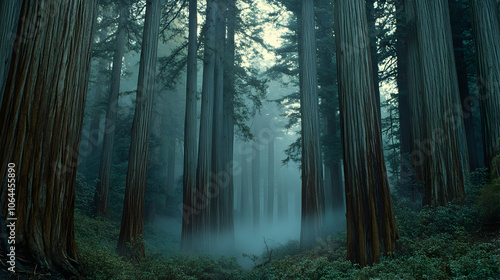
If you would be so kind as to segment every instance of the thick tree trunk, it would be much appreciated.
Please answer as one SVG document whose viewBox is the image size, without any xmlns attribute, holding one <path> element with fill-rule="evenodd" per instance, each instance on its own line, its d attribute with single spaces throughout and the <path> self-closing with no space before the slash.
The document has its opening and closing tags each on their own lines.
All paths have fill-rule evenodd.
<svg viewBox="0 0 500 280">
<path fill-rule="evenodd" d="M 492 160 L 496 155 L 500 154 L 500 58 L 500 32 L 498 11 L 497 6 L 499 1 L 491 0 L 469 0 L 472 13 L 472 22 L 478 69 L 478 78 L 479 96 L 481 112 L 482 129 L 485 165 L 492 169 Z"/>
<path fill-rule="evenodd" d="M 9 71 L 12 53 L 14 49 L 14 43 L 16 38 L 17 26 L 23 0 L 4 0 L 0 2 L 0 75 L 0 105 L 2 102 L 3 95 L 7 81 L 7 76 Z"/>
<path fill-rule="evenodd" d="M 189 251 L 193 249 L 193 215 L 195 211 L 196 200 L 194 196 L 196 185 L 196 169 L 197 147 L 196 143 L 197 135 L 196 131 L 197 113 L 196 105 L 197 79 L 197 0 L 189 0 L 189 32 L 187 72 L 186 93 L 186 105 L 184 135 L 184 155 L 183 178 L 183 219 L 182 224 L 181 247 L 184 251 Z"/>
<path fill-rule="evenodd" d="M 96 192 L 94 198 L 94 204 L 96 208 L 96 213 L 106 217 L 108 214 L 108 206 L 111 172 L 113 153 L 114 139 L 118 107 L 118 103 L 120 86 L 120 79 L 122 67 L 122 61 L 125 45 L 127 41 L 127 23 L 129 12 L 129 8 L 127 2 L 120 2 L 120 12 L 119 23 L 116 37 L 109 95 L 104 128 L 103 145 L 101 153 L 98 181 L 96 187 Z"/>
<path fill-rule="evenodd" d="M 16 218 L 16 256 L 40 265 L 43 269 L 58 270 L 76 274 L 77 258 L 73 224 L 74 220 L 75 185 L 84 106 L 89 74 L 93 26 L 97 7 L 97 1 L 78 0 L 72 1 L 34 1 L 26 0 L 21 10 L 18 29 L 0 113 L 1 127 L 0 141 L 3 151 L 0 162 L 2 178 L 2 190 L 11 193 L 7 186 L 7 167 L 9 163 L 15 164 L 16 182 L 15 194 L 16 204 L 13 215 L 3 209 L 6 218 Z M 2 201 L 7 201 L 6 197 L 2 197 Z"/>
<path fill-rule="evenodd" d="M 469 89 L 468 80 L 466 58 L 462 36 L 463 32 L 465 31 L 462 24 L 451 25 L 453 38 L 454 56 L 455 57 L 457 74 L 463 120 L 465 128 L 470 172 L 480 167 L 474 129 L 472 111 L 469 103 L 472 97 L 469 93 Z M 450 13 L 451 18 L 460 19 L 461 13 Z M 461 8 L 453 1 L 449 1 L 450 4 L 455 4 L 455 9 L 450 9 L 451 12 Z"/>
<path fill-rule="evenodd" d="M 347 233 L 347 258 L 364 266 L 380 261 L 380 253 L 389 253 L 395 249 L 395 244 L 398 234 L 394 217 L 389 186 L 382 148 L 375 97 L 366 16 L 366 9 L 364 1 L 360 0 L 347 1 L 335 0 L 336 14 L 337 58 L 339 78 L 339 95 L 344 165 L 346 199 Z"/>
<path fill-rule="evenodd" d="M 410 43 L 417 43 L 418 53 L 418 62 L 420 66 L 420 80 L 416 80 L 421 86 L 421 92 L 409 91 L 410 95 L 418 93 L 419 97 L 410 97 L 410 104 L 412 108 L 418 107 L 422 109 L 419 119 L 412 119 L 420 124 L 421 134 L 415 141 L 412 155 L 416 164 L 421 166 L 422 178 L 425 184 L 424 204 L 437 205 L 445 205 L 454 200 L 461 200 L 464 196 L 463 172 L 468 169 L 467 149 L 459 96 L 458 84 L 454 59 L 448 6 L 446 0 L 432 1 L 427 1 L 408 1 L 408 5 L 414 5 L 416 40 Z"/>
<path fill-rule="evenodd" d="M 323 233 L 324 205 L 324 192 L 321 149 L 320 144 L 319 118 L 317 85 L 315 29 L 314 4 L 314 0 L 304 0 L 302 3 L 301 34 L 300 38 L 301 42 L 301 51 L 299 52 L 300 66 L 300 76 L 301 88 L 300 92 L 302 149 L 302 160 L 301 164 L 302 174 L 302 193 L 301 236 L 300 240 L 301 248 L 311 248 L 317 238 L 321 238 Z"/>
<path fill-rule="evenodd" d="M 145 256 L 144 245 L 140 240 L 144 226 L 144 207 L 146 187 L 147 169 L 147 159 L 149 142 L 151 118 L 154 98 L 155 78 L 157 54 L 160 16 L 161 12 L 160 0 L 148 0 L 146 3 L 146 11 L 140 62 L 135 111 L 132 127 L 126 185 L 121 227 L 118 244 L 118 250 L 121 255 L 131 254 L 133 258 L 139 258 Z M 132 251 L 129 250 L 128 243 L 132 246 Z"/>
<path fill-rule="evenodd" d="M 216 16 L 217 5 L 213 0 L 207 0 L 207 8 L 204 59 L 201 110 L 198 156 L 198 162 L 196 176 L 196 190 L 195 197 L 197 209 L 196 213 L 193 217 L 195 225 L 196 237 L 196 242 L 195 249 L 203 249 L 208 246 L 209 222 L 209 200 L 215 195 L 217 195 L 217 191 L 211 183 L 212 159 L 212 141 L 214 109 L 215 55 L 214 51 L 216 44 L 215 40 Z"/>
</svg>

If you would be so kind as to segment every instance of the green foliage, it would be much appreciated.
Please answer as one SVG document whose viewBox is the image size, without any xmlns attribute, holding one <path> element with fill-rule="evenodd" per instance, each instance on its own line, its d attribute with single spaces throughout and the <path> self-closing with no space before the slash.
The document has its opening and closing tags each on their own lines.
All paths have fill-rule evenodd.
<svg viewBox="0 0 500 280">
<path fill-rule="evenodd" d="M 145 241 L 147 257 L 134 263 L 117 255 L 115 250 L 119 232 L 119 224 L 102 218 L 91 218 L 82 214 L 78 209 L 75 213 L 75 230 L 79 253 L 79 261 L 86 272 L 87 279 L 500 279 L 500 238 L 486 235 L 480 231 L 481 223 L 481 206 L 473 203 L 486 192 L 482 187 L 486 180 L 486 170 L 477 170 L 469 175 L 466 193 L 472 198 L 460 205 L 451 203 L 444 207 L 420 207 L 421 200 L 412 199 L 411 194 L 405 197 L 395 196 L 393 200 L 397 223 L 401 235 L 395 252 L 382 258 L 380 263 L 362 268 L 346 259 L 346 232 L 318 240 L 317 244 L 311 250 L 301 251 L 298 241 L 291 241 L 283 245 L 267 247 L 262 255 L 246 255 L 254 261 L 255 267 L 245 271 L 234 258 L 219 257 L 204 255 L 185 256 L 175 254 L 174 246 L 180 242 L 153 225 L 146 226 Z M 419 186 L 417 182 L 408 179 L 398 187 L 400 191 L 411 185 Z M 157 251 L 169 241 L 172 246 L 165 251 Z M 265 245 L 273 245 L 267 239 Z"/>
</svg>

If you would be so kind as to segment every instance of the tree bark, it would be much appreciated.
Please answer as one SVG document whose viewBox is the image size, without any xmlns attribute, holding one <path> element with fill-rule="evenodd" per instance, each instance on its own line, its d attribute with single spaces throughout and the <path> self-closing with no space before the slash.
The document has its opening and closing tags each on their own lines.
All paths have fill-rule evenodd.
<svg viewBox="0 0 500 280">
<path fill-rule="evenodd" d="M 211 183 L 212 159 L 212 140 L 214 111 L 215 69 L 215 44 L 216 12 L 217 8 L 216 3 L 212 0 L 207 0 L 206 30 L 205 41 L 203 75 L 200 127 L 198 154 L 198 162 L 196 176 L 196 191 L 195 196 L 197 205 L 197 212 L 193 217 L 195 225 L 196 237 L 196 244 L 195 249 L 205 249 L 209 244 L 208 238 L 209 230 L 210 199 L 218 193 Z"/>
<path fill-rule="evenodd" d="M 146 11 L 140 62 L 135 111 L 132 127 L 131 137 L 125 194 L 121 226 L 118 244 L 118 250 L 121 255 L 129 254 L 134 258 L 140 258 L 145 256 L 144 245 L 140 239 L 143 232 L 144 224 L 144 207 L 146 186 L 147 170 L 147 161 L 153 100 L 154 91 L 160 17 L 161 11 L 160 0 L 148 0 L 146 3 Z M 127 243 L 131 244 L 132 250 L 130 251 Z"/>
<path fill-rule="evenodd" d="M 301 26 L 301 51 L 299 52 L 300 66 L 300 81 L 301 85 L 300 96 L 302 148 L 302 160 L 301 164 L 302 176 L 302 198 L 301 231 L 300 245 L 303 249 L 312 247 L 317 238 L 321 238 L 323 233 L 324 213 L 324 192 L 321 149 L 320 144 L 319 117 L 317 86 L 315 28 L 314 7 L 314 0 L 304 0 L 302 3 Z"/>
<path fill-rule="evenodd" d="M 184 138 L 183 193 L 183 219 L 182 224 L 181 247 L 184 251 L 189 251 L 193 249 L 193 225 L 193 213 L 195 209 L 196 202 L 194 197 L 196 185 L 196 168 L 197 148 L 196 143 L 197 135 L 196 131 L 197 113 L 196 105 L 197 79 L 197 0 L 189 0 L 189 34 L 187 66 L 186 99 L 186 110 L 185 115 Z"/>
<path fill-rule="evenodd" d="M 454 59 L 448 6 L 446 0 L 428 1 L 408 1 L 408 5 L 414 5 L 416 40 L 410 43 L 417 43 L 420 80 L 415 81 L 421 85 L 421 92 L 410 91 L 409 94 L 419 94 L 419 98 L 410 97 L 410 106 L 422 109 L 419 119 L 412 119 L 420 125 L 421 132 L 420 137 L 415 140 L 414 150 L 411 154 L 417 156 L 413 159 L 420 167 L 425 185 L 424 204 L 435 205 L 445 205 L 454 200 L 461 200 L 464 196 L 464 173 L 468 168 L 466 140 L 460 104 L 458 84 Z"/>
<path fill-rule="evenodd" d="M 7 165 L 14 162 L 17 176 L 15 192 L 16 255 L 39 265 L 42 269 L 57 270 L 77 275 L 77 258 L 73 224 L 74 220 L 75 187 L 79 147 L 90 64 L 93 26 L 97 9 L 97 1 L 78 0 L 72 1 L 37 1 L 25 0 L 20 12 L 18 29 L 0 113 L 1 126 L 0 143 L 4 150 L 1 156 L 2 190 L 7 190 Z M 5 210 L 7 205 L 3 205 L 6 219 L 13 216 Z M 1 201 L 7 201 L 5 196 Z"/>
<path fill-rule="evenodd" d="M 453 43 L 457 74 L 463 120 L 465 128 L 469 165 L 470 171 L 474 170 L 480 167 L 474 129 L 472 111 L 469 103 L 472 98 L 469 92 L 468 77 L 465 51 L 464 50 L 465 47 L 463 43 L 462 34 L 465 32 L 463 24 L 458 23 L 451 25 L 452 29 Z M 451 5 L 455 5 L 454 9 L 450 6 L 450 18 L 457 20 L 461 20 L 462 13 L 456 11 L 461 8 L 453 1 L 448 1 Z"/>
<path fill-rule="evenodd" d="M 369 265 L 380 260 L 380 253 L 389 253 L 395 249 L 395 242 L 398 237 L 392 206 L 389 184 L 383 155 L 375 96 L 370 53 L 365 3 L 361 0 L 346 1 L 336 0 L 335 7 L 337 58 L 339 78 L 339 93 L 345 181 L 347 228 L 347 259 L 358 263 L 362 266 Z"/>
<path fill-rule="evenodd" d="M 472 13 L 472 22 L 478 69 L 478 77 L 479 97 L 481 113 L 482 130 L 485 164 L 488 168 L 492 168 L 492 159 L 500 153 L 500 51 L 500 35 L 499 18 L 497 5 L 498 2 L 494 0 L 469 0 Z"/>
<path fill-rule="evenodd" d="M 96 208 L 96 214 L 108 217 L 108 206 L 111 172 L 116 123 L 117 116 L 120 85 L 120 79 L 122 67 L 122 60 L 124 53 L 125 45 L 127 41 L 127 23 L 129 12 L 129 8 L 127 2 L 120 2 L 119 7 L 120 14 L 118 28 L 116 37 L 114 53 L 110 87 L 104 127 L 103 145 L 101 153 L 98 182 L 97 181 L 96 190 L 94 198 L 94 204 Z"/>
<path fill-rule="evenodd" d="M 19 18 L 19 16 L 23 2 L 23 0 L 5 0 L 0 2 L 0 75 L 0 105 L 2 102 L 3 94 L 4 92 L 10 65 L 12 53 L 14 49 L 14 44 L 16 37 L 17 25 Z"/>
</svg>

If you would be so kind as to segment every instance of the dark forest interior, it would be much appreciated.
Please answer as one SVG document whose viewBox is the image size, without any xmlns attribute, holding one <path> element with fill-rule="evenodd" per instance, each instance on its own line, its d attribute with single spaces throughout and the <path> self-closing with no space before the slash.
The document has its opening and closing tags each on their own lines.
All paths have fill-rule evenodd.
<svg viewBox="0 0 500 280">
<path fill-rule="evenodd" d="M 500 2 L 496 0 L 159 0 L 1 0 L 0 5 L 0 175 L 0 279 L 489 279 L 500 279 Z"/>
</svg>

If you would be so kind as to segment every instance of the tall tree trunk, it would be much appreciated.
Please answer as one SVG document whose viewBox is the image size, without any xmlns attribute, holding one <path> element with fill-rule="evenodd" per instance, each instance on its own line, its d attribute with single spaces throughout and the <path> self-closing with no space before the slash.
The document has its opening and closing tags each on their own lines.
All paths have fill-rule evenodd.
<svg viewBox="0 0 500 280">
<path fill-rule="evenodd" d="M 103 144 L 100 161 L 99 174 L 94 200 L 94 204 L 96 208 L 96 213 L 106 217 L 108 214 L 108 206 L 111 172 L 113 153 L 114 139 L 117 115 L 120 84 L 120 79 L 122 67 L 122 61 L 125 45 L 127 41 L 127 23 L 129 12 L 128 2 L 120 2 L 120 11 L 119 23 L 116 37 L 111 77 L 111 81 L 104 129 Z"/>
<path fill-rule="evenodd" d="M 7 211 L 6 204 L 2 209 L 7 219 L 15 217 L 16 235 L 16 256 L 39 264 L 43 269 L 56 270 L 76 274 L 77 258 L 74 236 L 74 213 L 76 173 L 85 99 L 89 74 L 93 27 L 98 1 L 77 0 L 73 1 L 40 1 L 25 0 L 20 13 L 20 19 L 9 72 L 0 111 L 1 128 L 0 141 L 3 152 L 0 156 L 2 190 L 15 194 L 16 203 L 14 215 Z M 7 166 L 15 163 L 16 187 L 12 192 L 7 187 Z M 6 196 L 0 201 L 7 201 Z"/>
<path fill-rule="evenodd" d="M 241 220 L 246 223 L 249 219 L 250 213 L 250 194 L 248 180 L 249 182 L 248 175 L 248 170 L 249 170 L 248 166 L 247 157 L 245 154 L 241 153 L 241 192 L 240 190 L 241 197 L 240 202 L 241 200 Z"/>
<path fill-rule="evenodd" d="M 462 112 L 465 129 L 468 152 L 469 167 L 471 171 L 481 167 L 479 161 L 474 128 L 473 119 L 470 101 L 472 97 L 469 92 L 465 47 L 463 43 L 463 34 L 466 30 L 464 24 L 457 23 L 451 25 L 452 29 L 453 43 L 459 89 Z M 463 10 L 457 2 L 453 0 L 449 0 L 448 2 L 450 6 L 450 18 L 456 21 L 462 21 L 461 17 L 465 11 L 458 11 Z"/>
<path fill-rule="evenodd" d="M 197 111 L 196 107 L 197 77 L 197 0 L 189 0 L 189 34 L 187 66 L 186 99 L 185 124 L 184 129 L 184 154 L 183 177 L 183 219 L 182 224 L 181 247 L 185 251 L 193 250 L 193 216 L 195 209 L 196 202 L 194 197 L 196 185 L 196 166 L 197 150 L 196 141 L 197 137 L 196 133 Z"/>
<path fill-rule="evenodd" d="M 106 78 L 107 67 L 109 63 L 105 58 L 99 58 L 97 65 L 97 71 L 98 75 L 96 81 L 92 98 L 92 105 L 95 109 L 91 115 L 88 133 L 87 142 L 83 145 L 87 145 L 85 154 L 80 151 L 80 156 L 82 156 L 86 159 L 82 163 L 85 168 L 87 181 L 94 182 L 97 178 L 97 173 L 98 171 L 95 162 L 99 158 L 100 145 L 102 141 L 101 139 L 103 132 L 101 128 L 102 111 L 99 107 L 106 93 L 108 93 L 108 82 Z M 102 28 L 99 33 L 98 37 L 100 42 L 105 41 L 108 35 L 107 28 Z M 107 15 L 107 10 L 103 13 Z"/>
<path fill-rule="evenodd" d="M 396 79 L 398 90 L 398 110 L 399 118 L 400 152 L 400 178 L 404 179 L 410 176 L 412 168 L 408 157 L 411 150 L 411 142 L 410 138 L 411 134 L 410 129 L 410 113 L 408 95 L 408 84 L 407 73 L 408 57 L 405 37 L 406 21 L 404 0 L 398 0 L 396 3 L 396 24 L 397 40 L 396 45 L 397 67 L 397 74 Z"/>
<path fill-rule="evenodd" d="M 423 180 L 423 172 L 422 168 L 425 160 L 424 156 L 419 153 L 419 146 L 415 143 L 419 143 L 424 140 L 425 121 L 421 121 L 423 117 L 423 107 L 419 105 L 422 103 L 421 66 L 419 61 L 420 57 L 418 48 L 417 33 L 415 25 L 415 8 L 413 2 L 415 0 L 403 0 L 405 4 L 406 18 L 406 23 L 408 26 L 408 32 L 405 43 L 406 43 L 406 53 L 407 57 L 406 66 L 406 74 L 408 94 L 408 101 L 410 124 L 410 136 L 409 138 L 410 152 L 409 156 L 418 179 Z"/>
<path fill-rule="evenodd" d="M 302 149 L 302 161 L 301 165 L 302 173 L 302 193 L 301 236 L 300 238 L 301 248 L 311 248 L 317 238 L 322 237 L 324 213 L 324 193 L 322 165 L 323 166 L 320 143 L 319 119 L 317 85 L 316 58 L 314 0 L 304 0 L 302 3 L 301 34 L 300 38 L 301 42 L 301 50 L 299 53 L 299 60 L 301 60 L 300 71 L 300 79 L 301 87 L 300 94 Z"/>
<path fill-rule="evenodd" d="M 267 208 L 267 221 L 269 226 L 273 226 L 274 210 L 274 188 L 275 190 L 274 184 L 275 160 L 274 149 L 275 139 L 274 137 L 269 140 L 268 147 L 268 185 Z"/>
<path fill-rule="evenodd" d="M 225 46 L 225 32 L 226 26 L 223 9 L 218 1 L 217 6 L 217 15 L 215 31 L 215 74 L 214 97 L 214 104 L 212 142 L 212 184 L 214 192 L 210 201 L 209 230 L 212 235 L 210 243 L 217 245 L 221 244 L 219 239 L 221 223 L 220 219 L 223 213 L 226 202 L 223 195 L 224 190 L 227 186 L 225 166 L 225 152 L 223 132 L 224 120 L 223 103 L 224 95 L 224 70 L 222 58 Z"/>
<path fill-rule="evenodd" d="M 230 1 L 228 6 L 227 17 L 227 34 L 225 54 L 224 77 L 224 90 L 223 107 L 224 113 L 223 117 L 224 124 L 223 129 L 224 153 L 225 157 L 224 162 L 225 173 L 228 177 L 228 181 L 227 185 L 223 190 L 223 195 L 226 202 L 223 211 L 221 211 L 221 227 L 227 242 L 230 246 L 234 244 L 234 174 L 233 164 L 234 134 L 234 109 L 235 79 L 234 69 L 235 61 L 235 34 L 237 9 L 234 1 Z"/>
<path fill-rule="evenodd" d="M 261 146 L 257 138 L 254 143 L 254 147 L 253 152 L 256 154 L 252 160 L 252 191 L 253 219 L 253 223 L 254 231 L 258 233 L 260 226 L 260 168 L 260 163 L 261 165 L 260 154 L 261 152 L 259 148 L 257 148 Z M 257 135 L 258 129 L 254 129 L 254 134 Z"/>
<path fill-rule="evenodd" d="M 167 151 L 168 149 L 167 156 L 167 161 L 168 159 L 167 168 L 167 194 L 172 194 L 174 193 L 175 185 L 176 153 L 176 141 L 175 137 L 172 133 L 169 137 Z M 173 126 L 170 127 L 173 128 Z"/>
<path fill-rule="evenodd" d="M 19 16 L 23 2 L 23 0 L 5 0 L 0 2 L 0 74 L 0 105 L 2 102 L 3 95 L 7 81 L 7 77 L 9 70 L 11 60 L 12 52 L 14 49 L 14 45 L 17 28 L 17 24 L 19 19 Z"/>
<path fill-rule="evenodd" d="M 461 110 L 453 50 L 448 6 L 446 0 L 437 1 L 413 1 L 415 18 L 416 41 L 418 49 L 418 62 L 421 68 L 420 79 L 421 87 L 420 100 L 414 102 L 416 98 L 410 98 L 410 107 L 420 107 L 422 111 L 419 119 L 413 119 L 420 123 L 421 133 L 420 137 L 415 140 L 415 149 L 412 154 L 416 154 L 421 161 L 416 163 L 421 165 L 422 177 L 425 183 L 424 204 L 437 205 L 445 205 L 454 200 L 461 200 L 464 196 L 463 172 L 468 169 L 467 158 L 467 147 L 465 141 L 465 134 Z M 410 95 L 417 92 L 410 91 Z M 407 2 L 412 5 L 411 1 Z"/>
<path fill-rule="evenodd" d="M 325 195 L 330 203 L 329 207 L 334 211 L 344 211 L 344 199 L 342 177 L 340 149 L 341 150 L 339 138 L 339 121 L 337 117 L 338 105 L 337 68 L 335 62 L 335 53 L 331 46 L 335 44 L 333 17 L 333 10 L 330 9 L 333 5 L 333 1 L 326 1 L 324 2 L 318 2 L 318 7 L 321 12 L 316 15 L 318 28 L 317 30 L 318 46 L 318 84 L 320 88 L 318 93 L 321 99 L 321 112 L 324 119 L 326 133 L 325 134 L 326 141 L 323 143 L 324 149 L 325 185 Z"/>
<path fill-rule="evenodd" d="M 348 259 L 358 263 L 362 266 L 369 265 L 380 260 L 380 253 L 389 253 L 395 249 L 395 242 L 398 237 L 398 233 L 393 212 L 389 184 L 383 154 L 375 98 L 369 43 L 365 3 L 361 0 L 346 1 L 336 0 L 335 7 L 337 57 L 339 80 L 339 93 L 345 181 L 347 228 L 347 255 Z"/>
<path fill-rule="evenodd" d="M 196 237 L 196 249 L 202 249 L 208 245 L 207 237 L 209 229 L 209 199 L 216 195 L 216 191 L 211 184 L 211 179 L 210 175 L 212 170 L 212 142 L 214 107 L 215 57 L 215 45 L 216 12 L 217 8 L 216 3 L 212 0 L 207 0 L 206 30 L 205 39 L 203 78 L 201 108 L 200 128 L 198 152 L 198 162 L 196 176 L 196 190 L 195 197 L 197 205 L 197 212 L 193 217 L 195 225 Z"/>
<path fill-rule="evenodd" d="M 118 244 L 118 250 L 121 255 L 132 254 L 132 258 L 139 258 L 145 256 L 144 245 L 140 240 L 140 235 L 142 235 L 144 226 L 144 206 L 146 189 L 147 167 L 147 159 L 149 142 L 151 119 L 154 98 L 155 78 L 157 54 L 160 16 L 161 12 L 160 0 L 148 0 L 146 3 L 146 11 L 141 50 L 141 57 L 140 61 L 135 111 L 132 127 L 131 137 L 125 194 L 120 232 Z M 132 247 L 132 251 L 130 251 L 126 243 L 130 243 Z"/>
<path fill-rule="evenodd" d="M 492 159 L 500 153 L 500 50 L 500 33 L 498 9 L 498 2 L 494 0 L 469 0 L 472 13 L 472 22 L 478 69 L 478 76 L 479 96 L 481 112 L 482 129 L 483 141 L 485 164 L 488 168 L 492 168 Z"/>
</svg>

